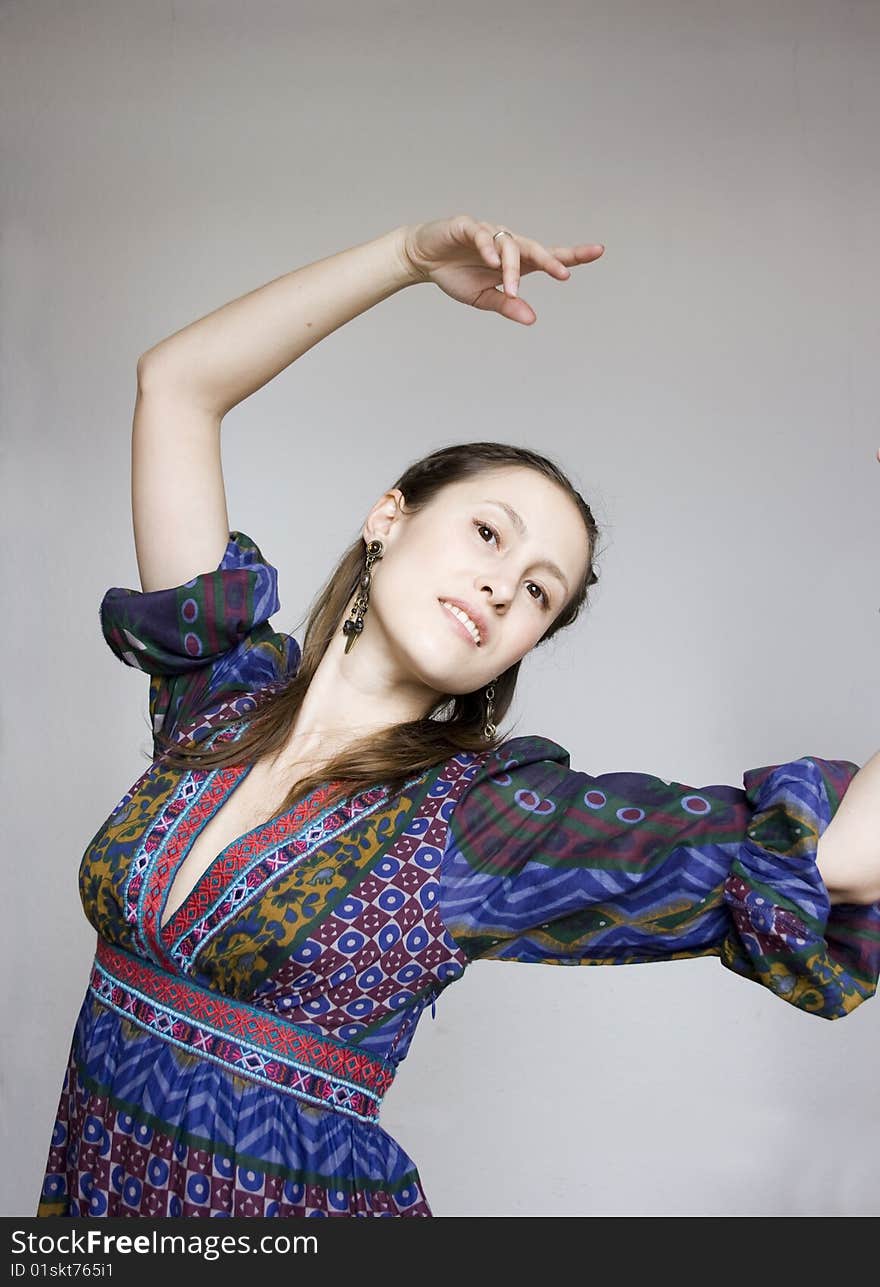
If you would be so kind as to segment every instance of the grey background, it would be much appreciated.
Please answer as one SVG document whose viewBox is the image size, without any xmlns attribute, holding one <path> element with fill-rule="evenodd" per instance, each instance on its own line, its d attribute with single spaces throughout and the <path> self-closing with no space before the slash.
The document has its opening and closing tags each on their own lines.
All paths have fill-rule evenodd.
<svg viewBox="0 0 880 1287">
<path fill-rule="evenodd" d="M 606 256 L 562 284 L 534 274 L 522 286 L 539 319 L 531 329 L 457 305 L 432 286 L 403 291 L 335 333 L 225 418 L 223 438 L 230 525 L 250 534 L 279 569 L 283 608 L 272 623 L 300 637 L 308 603 L 373 502 L 409 461 L 446 443 L 488 437 L 543 449 L 567 468 L 604 528 L 593 611 L 525 663 L 511 731 L 544 733 L 567 746 L 578 769 L 647 771 L 696 786 L 741 782 L 744 769 L 811 755 L 865 762 L 879 746 L 876 228 L 879 6 L 857 0 L 604 0 L 593 3 L 243 3 L 30 0 L 1 5 L 3 535 L 7 577 L 3 664 L 2 1213 L 33 1214 L 75 1018 L 85 992 L 95 938 L 78 902 L 77 865 L 90 837 L 147 763 L 146 680 L 115 661 L 100 636 L 97 605 L 109 585 L 138 587 L 129 504 L 130 433 L 137 356 L 165 335 L 272 277 L 400 225 L 467 211 L 550 243 L 604 241 Z M 880 1128 L 876 1111 L 880 1008 L 871 1001 L 840 1023 L 810 1017 L 707 959 L 579 970 L 481 961 L 426 1016 L 383 1107 L 382 1124 L 415 1159 L 436 1214 L 639 1213 L 877 1213 L 880 1208 Z"/>
</svg>

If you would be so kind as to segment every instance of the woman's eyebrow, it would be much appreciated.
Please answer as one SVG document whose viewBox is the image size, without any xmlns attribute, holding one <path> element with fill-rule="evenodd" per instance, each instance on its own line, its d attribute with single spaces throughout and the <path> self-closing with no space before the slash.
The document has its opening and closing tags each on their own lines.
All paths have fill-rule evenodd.
<svg viewBox="0 0 880 1287">
<path fill-rule="evenodd" d="M 487 498 L 483 503 L 495 505 L 499 507 L 505 512 L 518 533 L 524 537 L 528 535 L 528 530 L 521 516 L 507 503 L 500 500 Z M 547 559 L 538 561 L 535 566 L 543 567 L 560 581 L 568 593 L 569 587 L 567 579 L 562 571 L 555 562 Z"/>
</svg>

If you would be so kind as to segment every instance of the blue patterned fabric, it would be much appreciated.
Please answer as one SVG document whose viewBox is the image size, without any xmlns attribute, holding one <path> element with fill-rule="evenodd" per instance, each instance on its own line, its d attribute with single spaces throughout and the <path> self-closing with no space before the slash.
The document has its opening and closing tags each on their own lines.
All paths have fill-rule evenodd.
<svg viewBox="0 0 880 1287">
<path fill-rule="evenodd" d="M 116 587 L 107 590 L 100 605 L 100 624 L 105 641 L 121 662 L 150 674 L 149 703 L 152 730 L 173 738 L 178 728 L 188 725 L 196 714 L 235 694 L 256 691 L 296 673 L 300 660 L 300 646 L 292 636 L 272 631 L 267 620 L 280 609 L 277 572 L 247 535 L 233 530 L 217 571 L 196 576 L 178 588 L 148 592 Z"/>
<path fill-rule="evenodd" d="M 182 902 L 166 916 L 171 886 L 199 834 L 248 774 L 251 765 L 180 769 L 158 754 L 91 838 L 79 867 L 83 910 L 97 933 L 96 959 L 72 1038 L 38 1206 L 40 1216 L 431 1216 L 416 1164 L 371 1115 L 409 1050 L 420 1017 L 476 958 L 569 965 L 621 964 L 707 956 L 810 1015 L 839 1019 L 875 993 L 880 968 L 880 906 L 831 905 L 816 864 L 817 844 L 858 768 L 853 762 L 811 756 L 745 771 L 743 785 L 690 786 L 648 774 L 575 770 L 561 745 L 538 735 L 507 739 L 496 751 L 456 754 L 392 794 L 383 784 L 333 806 L 326 783 L 285 813 L 235 839 L 209 864 Z M 300 664 L 300 645 L 268 624 L 279 605 L 275 570 L 248 536 L 233 531 L 218 569 L 153 594 L 112 588 L 100 604 L 103 636 L 121 662 L 149 674 L 152 729 L 179 740 L 238 739 L 267 686 L 287 683 Z"/>
<path fill-rule="evenodd" d="M 470 958 L 561 964 L 620 964 L 719 955 L 722 964 L 804 1010 L 829 1019 L 842 1017 L 875 992 L 880 968 L 880 905 L 831 904 L 816 862 L 818 843 L 858 767 L 854 762 L 805 756 L 791 762 L 745 771 L 743 789 L 727 785 L 691 786 L 644 773 L 618 772 L 594 776 L 570 767 L 568 751 L 545 737 L 510 739 L 478 767 L 454 814 L 442 870 L 442 909 L 446 926 Z"/>
</svg>

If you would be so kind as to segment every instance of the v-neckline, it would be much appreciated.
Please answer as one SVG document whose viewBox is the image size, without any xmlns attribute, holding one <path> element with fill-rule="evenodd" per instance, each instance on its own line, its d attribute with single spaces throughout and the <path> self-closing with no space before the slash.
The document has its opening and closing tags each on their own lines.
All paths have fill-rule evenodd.
<svg viewBox="0 0 880 1287">
<path fill-rule="evenodd" d="M 328 798 L 340 779 L 320 783 L 288 809 L 233 839 L 212 859 L 163 926 L 161 922 L 176 874 L 191 851 L 197 835 L 219 811 L 248 774 L 253 765 L 232 764 L 212 769 L 184 769 L 179 788 L 163 814 L 162 837 L 157 839 L 155 852 L 143 874 L 147 884 L 139 900 L 141 910 L 137 913 L 146 951 L 172 970 L 187 938 L 198 933 L 210 905 L 218 900 L 219 892 L 207 898 L 204 912 L 194 904 L 231 850 L 270 827 L 278 829 L 272 840 L 280 848 L 287 846 L 321 814 L 328 810 Z M 442 771 L 446 760 L 412 775 L 392 796 L 385 782 L 355 793 L 337 797 L 331 809 L 351 812 L 340 831 L 347 831 L 382 804 L 426 781 Z M 237 740 L 248 723 L 246 718 L 208 738 L 207 747 L 218 741 Z M 201 817 L 192 817 L 214 787 L 218 795 Z M 178 840 L 177 852 L 169 855 L 168 846 Z M 352 808 L 355 801 L 362 801 L 362 808 Z"/>
<path fill-rule="evenodd" d="M 210 773 L 203 788 L 185 811 L 180 825 L 186 828 L 187 820 L 207 791 L 219 781 L 219 798 L 213 802 L 203 818 L 197 819 L 194 829 L 185 836 L 182 849 L 173 864 L 160 891 L 156 916 L 157 936 L 163 942 L 167 940 L 170 930 L 172 941 L 177 933 L 175 923 L 188 908 L 194 898 L 231 851 L 270 826 L 282 828 L 295 821 L 290 830 L 292 835 L 314 817 L 325 805 L 332 788 L 339 784 L 339 780 L 321 783 L 302 797 L 290 808 L 260 823 L 232 839 L 206 866 L 166 921 L 162 922 L 176 877 L 181 867 L 186 862 L 199 835 L 224 806 L 249 774 L 254 765 L 250 764 L 225 766 Z M 153 879 L 162 879 L 157 872 Z"/>
</svg>

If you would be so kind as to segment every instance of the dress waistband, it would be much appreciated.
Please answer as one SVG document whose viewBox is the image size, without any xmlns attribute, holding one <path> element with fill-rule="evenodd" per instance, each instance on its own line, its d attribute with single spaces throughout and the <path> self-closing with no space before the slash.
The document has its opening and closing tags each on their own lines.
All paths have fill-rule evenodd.
<svg viewBox="0 0 880 1287">
<path fill-rule="evenodd" d="M 224 1066 L 232 1072 L 309 1102 L 368 1122 L 377 1120 L 381 1101 L 396 1072 L 391 1062 L 269 1012 L 172 974 L 157 965 L 99 938 L 88 987 L 100 1002 L 156 1036 Z"/>
</svg>

